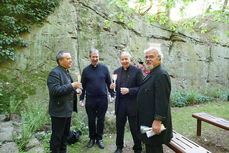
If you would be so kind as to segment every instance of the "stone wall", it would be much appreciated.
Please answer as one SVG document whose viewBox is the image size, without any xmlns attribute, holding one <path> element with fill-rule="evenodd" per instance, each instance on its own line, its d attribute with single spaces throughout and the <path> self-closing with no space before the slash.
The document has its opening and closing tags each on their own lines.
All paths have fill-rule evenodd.
<svg viewBox="0 0 229 153">
<path fill-rule="evenodd" d="M 229 89 L 229 39 L 225 33 L 229 28 L 229 24 L 217 23 L 210 21 L 209 27 L 210 31 L 205 34 L 191 33 L 173 33 L 164 27 L 157 24 L 148 24 L 140 17 L 136 15 L 132 15 L 129 17 L 135 24 L 133 28 L 129 28 L 126 24 L 118 22 L 113 22 L 108 28 L 104 22 L 113 9 L 108 7 L 105 0 L 79 0 L 71 1 L 61 1 L 61 4 L 42 26 L 34 25 L 30 33 L 23 35 L 29 47 L 18 49 L 16 53 L 17 58 L 15 62 L 6 62 L 0 65 L 1 76 L 10 76 L 6 79 L 1 79 L 1 86 L 7 85 L 14 87 L 14 80 L 18 81 L 22 84 L 29 83 L 36 94 L 33 94 L 33 96 L 27 95 L 27 101 L 38 101 L 47 102 L 48 98 L 46 84 L 46 79 L 49 71 L 56 66 L 55 55 L 60 50 L 68 50 L 71 52 L 73 63 L 71 70 L 75 79 L 77 74 L 81 73 L 83 68 L 90 63 L 88 57 L 88 52 L 92 46 L 100 50 L 100 62 L 108 66 L 111 72 L 120 65 L 119 58 L 120 51 L 130 51 L 135 62 L 144 60 L 143 50 L 155 43 L 161 43 L 164 56 L 163 64 L 171 75 L 173 89 L 198 89 L 215 87 L 225 89 Z M 220 35 L 218 43 L 211 41 L 211 35 Z"/>
</svg>

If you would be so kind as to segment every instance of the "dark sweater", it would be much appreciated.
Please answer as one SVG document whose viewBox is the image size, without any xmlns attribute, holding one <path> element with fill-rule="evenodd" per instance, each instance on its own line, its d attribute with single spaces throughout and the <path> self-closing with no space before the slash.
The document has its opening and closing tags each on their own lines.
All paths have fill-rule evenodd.
<svg viewBox="0 0 229 153">
<path fill-rule="evenodd" d="M 104 65 L 99 63 L 99 64 L 95 67 L 91 64 L 85 68 L 84 69 L 82 73 L 82 76 L 81 81 L 83 89 L 82 93 L 80 97 L 80 101 L 84 99 L 85 92 L 86 92 L 86 96 L 93 96 L 98 97 L 103 96 L 107 96 L 107 89 L 108 89 L 111 96 L 114 97 L 114 95 L 112 91 L 110 89 L 111 80 L 108 68 Z"/>
</svg>

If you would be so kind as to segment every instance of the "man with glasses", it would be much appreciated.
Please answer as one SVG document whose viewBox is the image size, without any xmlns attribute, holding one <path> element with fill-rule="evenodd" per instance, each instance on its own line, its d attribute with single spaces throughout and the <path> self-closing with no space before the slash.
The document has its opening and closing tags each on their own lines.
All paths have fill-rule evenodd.
<svg viewBox="0 0 229 153">
<path fill-rule="evenodd" d="M 138 123 L 139 137 L 146 146 L 146 153 L 163 153 L 162 144 L 168 144 L 172 137 L 172 124 L 171 120 L 170 99 L 171 86 L 170 77 L 166 70 L 162 67 L 161 63 L 163 58 L 163 55 L 160 49 L 150 48 L 144 51 L 145 55 L 145 61 L 146 67 L 151 71 L 145 78 L 142 85 L 139 90 L 137 97 L 138 109 Z M 140 126 L 147 126 L 152 128 L 152 130 L 156 135 L 149 137 L 147 137 L 146 133 L 140 133 Z M 167 130 L 161 131 L 162 124 L 163 124 Z"/>
</svg>

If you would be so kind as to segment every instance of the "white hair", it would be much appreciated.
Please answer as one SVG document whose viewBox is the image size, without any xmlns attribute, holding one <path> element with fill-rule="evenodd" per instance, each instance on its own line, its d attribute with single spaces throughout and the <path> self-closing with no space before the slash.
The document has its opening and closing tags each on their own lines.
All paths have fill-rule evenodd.
<svg viewBox="0 0 229 153">
<path fill-rule="evenodd" d="M 120 58 L 122 55 L 126 55 L 130 57 L 131 59 L 131 54 L 127 51 L 123 51 L 122 53 L 121 51 Z"/>
<path fill-rule="evenodd" d="M 158 47 L 151 47 L 149 48 L 145 50 L 144 49 L 144 54 L 145 54 L 150 51 L 156 51 L 158 53 L 158 57 L 161 58 L 161 62 L 163 59 L 163 54 L 160 48 Z"/>
</svg>

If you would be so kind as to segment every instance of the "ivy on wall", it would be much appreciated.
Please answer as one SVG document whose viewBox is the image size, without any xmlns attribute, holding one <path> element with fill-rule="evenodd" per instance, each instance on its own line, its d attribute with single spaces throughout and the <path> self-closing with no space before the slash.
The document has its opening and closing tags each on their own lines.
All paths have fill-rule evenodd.
<svg viewBox="0 0 229 153">
<path fill-rule="evenodd" d="M 55 7 L 59 5 L 59 0 L 0 0 L 0 63 L 4 60 L 15 60 L 15 48 L 18 47 L 26 47 L 27 45 L 25 41 L 20 37 L 20 34 L 27 32 L 29 32 L 32 25 L 36 23 L 42 23 L 47 16 L 51 13 L 52 13 Z"/>
</svg>

